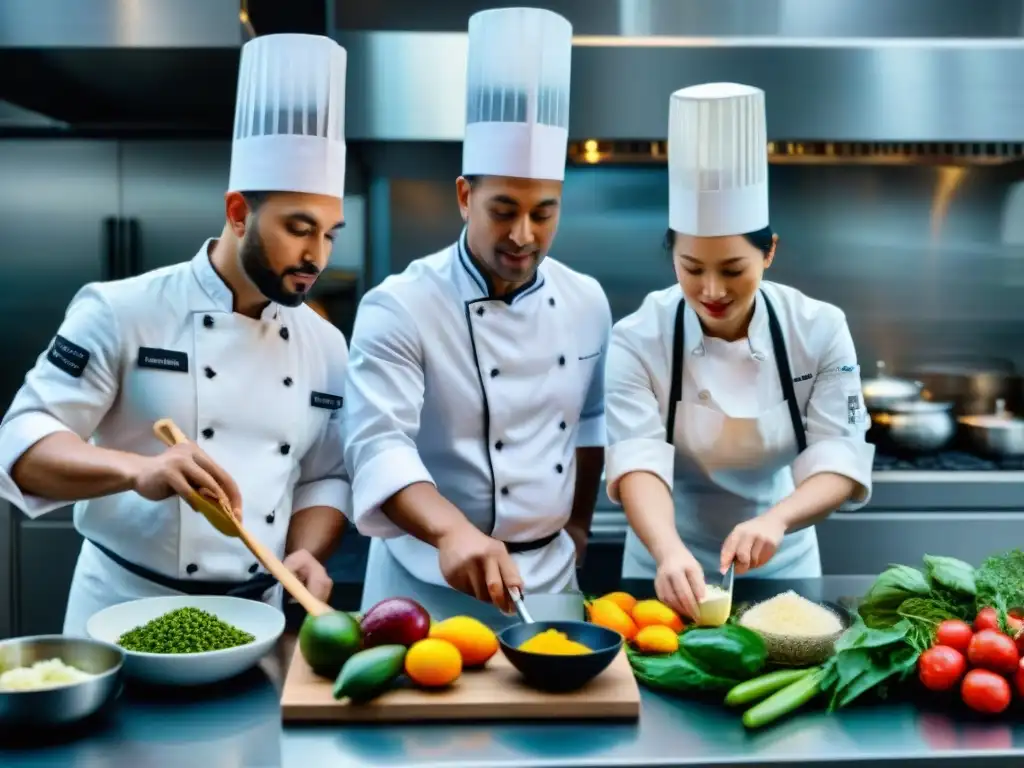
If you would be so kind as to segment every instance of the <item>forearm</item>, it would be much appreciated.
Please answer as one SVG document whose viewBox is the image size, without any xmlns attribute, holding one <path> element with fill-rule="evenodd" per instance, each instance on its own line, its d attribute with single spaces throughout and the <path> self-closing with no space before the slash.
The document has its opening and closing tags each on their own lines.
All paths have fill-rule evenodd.
<svg viewBox="0 0 1024 768">
<path fill-rule="evenodd" d="M 75 501 L 100 497 L 131 490 L 138 472 L 138 465 L 142 457 L 134 454 L 102 448 L 86 442 L 71 432 L 59 432 L 41 439 L 25 452 L 12 467 L 11 476 L 22 493 L 56 501 Z"/>
<path fill-rule="evenodd" d="M 634 471 L 623 476 L 619 482 L 619 495 L 630 526 L 658 564 L 667 556 L 684 545 L 676 529 L 674 503 L 671 492 L 661 479 L 652 473 L 641 471 Z"/>
<path fill-rule="evenodd" d="M 590 530 L 601 482 L 601 474 L 604 463 L 604 449 L 599 447 L 585 447 L 576 450 L 577 463 L 575 489 L 570 517 L 566 527 L 571 527 L 588 534 Z"/>
<path fill-rule="evenodd" d="M 810 476 L 795 489 L 793 493 L 776 505 L 766 514 L 778 520 L 785 528 L 787 533 L 811 526 L 827 518 L 829 514 L 848 500 L 856 490 L 857 484 L 853 479 L 829 471 Z"/>
<path fill-rule="evenodd" d="M 303 509 L 293 513 L 289 527 L 286 544 L 286 554 L 301 550 L 309 551 L 317 560 L 324 562 L 333 554 L 342 538 L 346 524 L 344 516 L 339 510 L 324 506 L 317 506 Z"/>
<path fill-rule="evenodd" d="M 397 492 L 381 505 L 384 514 L 396 525 L 414 537 L 436 547 L 442 538 L 452 532 L 471 524 L 461 511 L 441 495 L 433 484 L 425 482 L 416 482 Z"/>
</svg>

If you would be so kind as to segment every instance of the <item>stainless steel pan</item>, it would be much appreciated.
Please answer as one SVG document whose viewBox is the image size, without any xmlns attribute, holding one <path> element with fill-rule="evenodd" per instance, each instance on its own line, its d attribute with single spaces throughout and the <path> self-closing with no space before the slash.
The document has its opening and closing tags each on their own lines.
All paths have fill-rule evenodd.
<svg viewBox="0 0 1024 768">
<path fill-rule="evenodd" d="M 927 453 L 945 448 L 955 436 L 957 424 L 953 414 L 953 403 L 920 400 L 891 404 L 887 410 L 872 414 L 869 440 L 883 450 L 898 453 Z"/>
<path fill-rule="evenodd" d="M 1002 400 L 1012 412 L 1021 409 L 1022 380 L 1011 361 L 995 358 L 961 356 L 939 361 L 921 363 L 907 367 L 902 373 L 922 383 L 930 398 L 939 401 L 953 401 L 957 415 L 991 415 L 996 411 L 996 401 Z"/>
<path fill-rule="evenodd" d="M 875 378 L 862 380 L 862 394 L 866 409 L 871 413 L 887 411 L 897 404 L 921 400 L 924 384 L 920 381 L 901 378 L 886 374 L 886 367 L 883 360 L 876 363 L 877 374 Z"/>
<path fill-rule="evenodd" d="M 1024 419 L 1016 417 L 1006 409 L 1005 401 L 998 399 L 993 413 L 985 415 L 968 415 L 959 417 L 959 424 L 965 440 L 971 449 L 983 454 L 995 456 L 1013 456 L 1024 455 Z"/>
</svg>

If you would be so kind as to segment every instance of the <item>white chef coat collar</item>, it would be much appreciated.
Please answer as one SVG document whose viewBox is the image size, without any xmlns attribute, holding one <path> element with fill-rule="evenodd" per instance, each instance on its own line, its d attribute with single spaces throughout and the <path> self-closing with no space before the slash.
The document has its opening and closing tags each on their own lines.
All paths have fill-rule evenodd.
<svg viewBox="0 0 1024 768">
<path fill-rule="evenodd" d="M 230 313 L 234 312 L 232 291 L 213 267 L 209 256 L 217 238 L 208 238 L 192 261 L 192 271 L 203 290 L 213 303 L 208 309 Z M 277 320 L 281 314 L 281 306 L 271 301 L 265 308 L 261 315 L 261 320 Z"/>
<path fill-rule="evenodd" d="M 491 279 L 472 255 L 468 247 L 466 227 L 464 227 L 456 245 L 457 257 L 462 267 L 461 271 L 464 279 L 459 281 L 460 291 L 466 301 L 474 301 L 486 298 L 496 301 L 502 301 L 510 305 L 538 291 L 544 286 L 546 280 L 540 266 L 532 279 L 512 292 L 500 297 L 493 296 L 494 290 Z"/>
<path fill-rule="evenodd" d="M 755 297 L 754 313 L 752 317 L 748 328 L 747 341 L 752 358 L 760 362 L 767 359 L 766 350 L 771 348 L 771 340 L 767 320 L 767 312 L 763 295 L 759 289 Z M 685 348 L 688 355 L 703 356 L 706 352 L 704 332 L 696 312 L 687 304 L 684 316 L 684 326 Z"/>
</svg>

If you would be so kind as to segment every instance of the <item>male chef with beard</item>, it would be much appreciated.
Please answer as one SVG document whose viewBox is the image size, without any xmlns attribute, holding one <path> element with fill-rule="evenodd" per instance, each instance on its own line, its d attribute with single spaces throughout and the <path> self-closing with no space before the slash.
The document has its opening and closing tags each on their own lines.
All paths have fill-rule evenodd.
<svg viewBox="0 0 1024 768">
<path fill-rule="evenodd" d="M 359 306 L 352 337 L 345 409 L 346 463 L 353 476 L 353 521 L 371 541 L 362 605 L 364 610 L 386 597 L 405 596 L 418 600 L 436 618 L 465 613 L 497 625 L 510 608 L 509 590 L 522 588 L 526 596 L 576 589 L 576 562 L 584 553 L 603 463 L 604 426 L 603 364 L 611 326 L 610 306 L 599 283 L 548 256 L 559 220 L 567 145 L 572 31 L 569 21 L 546 9 L 510 8 L 477 12 L 469 21 L 467 118 L 461 175 L 455 185 L 465 227 L 455 244 L 418 260 L 367 293 Z"/>
<path fill-rule="evenodd" d="M 322 564 L 341 538 L 350 490 L 342 452 L 340 421 L 347 353 L 344 335 L 302 303 L 327 261 L 342 221 L 346 145 L 343 133 L 346 51 L 327 37 L 285 34 L 255 38 L 242 48 L 225 224 L 220 236 L 206 241 L 189 261 L 119 281 L 84 285 L 73 299 L 50 347 L 41 354 L 0 425 L 0 495 L 34 518 L 75 501 L 73 523 L 84 539 L 71 586 L 64 625 L 65 634 L 85 634 L 88 618 L 108 606 L 140 598 L 185 594 L 231 594 L 280 604 L 281 590 L 239 539 L 224 537 L 182 499 L 198 488 L 226 500 L 253 536 L 279 557 L 319 597 L 326 600 L 333 586 Z M 153 434 L 155 421 L 170 417 L 190 439 L 168 450 Z"/>
</svg>

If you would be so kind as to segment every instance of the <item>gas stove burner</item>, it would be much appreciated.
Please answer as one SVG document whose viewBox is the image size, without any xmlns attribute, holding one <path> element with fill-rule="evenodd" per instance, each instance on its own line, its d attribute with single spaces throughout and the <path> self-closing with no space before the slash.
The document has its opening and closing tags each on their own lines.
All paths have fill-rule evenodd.
<svg viewBox="0 0 1024 768">
<path fill-rule="evenodd" d="M 874 471 L 1024 471 L 1024 456 L 1003 457 L 990 459 L 963 452 L 945 452 L 937 454 L 908 457 L 899 457 L 876 453 L 874 464 Z"/>
</svg>

